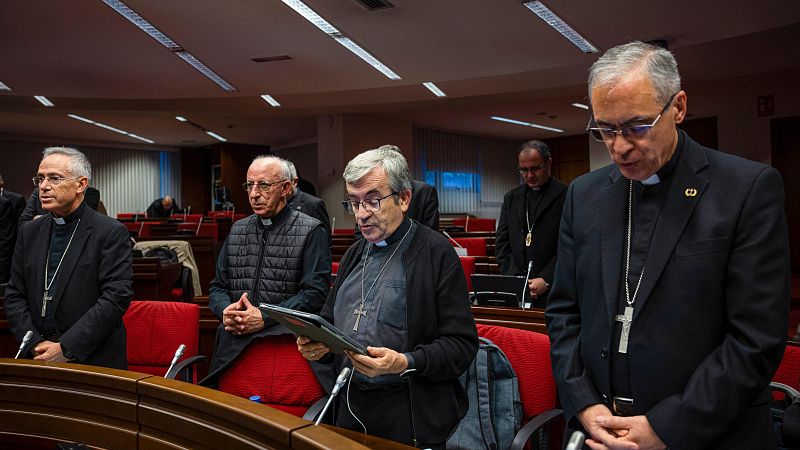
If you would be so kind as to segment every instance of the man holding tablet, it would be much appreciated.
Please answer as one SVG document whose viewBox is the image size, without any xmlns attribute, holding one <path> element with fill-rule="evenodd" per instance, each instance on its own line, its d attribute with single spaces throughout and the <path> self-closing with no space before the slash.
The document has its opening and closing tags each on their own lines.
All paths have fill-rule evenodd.
<svg viewBox="0 0 800 450">
<path fill-rule="evenodd" d="M 412 197 L 412 181 L 406 160 L 399 152 L 384 147 L 362 153 L 349 162 L 343 174 L 348 196 L 343 203 L 346 210 L 356 216 L 357 224 L 364 238 L 351 246 L 342 259 L 336 281 L 320 315 L 354 340 L 367 346 L 369 356 L 348 352 L 346 356 L 331 353 L 327 346 L 303 336 L 298 338 L 298 348 L 307 359 L 328 365 L 337 374 L 343 367 L 352 365 L 355 374 L 337 399 L 333 424 L 423 448 L 444 448 L 445 441 L 467 411 L 468 400 L 458 378 L 471 362 L 477 350 L 478 340 L 468 298 L 464 275 L 453 247 L 440 234 L 405 217 Z"/>
</svg>

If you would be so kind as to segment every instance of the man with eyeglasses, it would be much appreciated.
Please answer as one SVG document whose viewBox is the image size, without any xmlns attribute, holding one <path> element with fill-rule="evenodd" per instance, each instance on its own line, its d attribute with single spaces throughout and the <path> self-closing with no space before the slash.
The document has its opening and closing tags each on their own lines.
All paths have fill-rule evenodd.
<svg viewBox="0 0 800 450">
<path fill-rule="evenodd" d="M 290 332 L 258 309 L 259 304 L 272 304 L 305 312 L 318 313 L 330 289 L 331 255 L 327 233 L 322 223 L 316 219 L 286 206 L 291 190 L 291 174 L 286 160 L 272 156 L 259 156 L 253 160 L 247 172 L 246 182 L 242 185 L 247 194 L 254 214 L 234 223 L 219 253 L 215 277 L 209 290 L 209 308 L 221 321 L 217 334 L 217 342 L 208 375 L 200 384 L 216 388 L 219 377 L 254 340 Z"/>
<path fill-rule="evenodd" d="M 466 412 L 468 405 L 466 394 L 458 379 L 476 355 L 478 340 L 474 321 L 470 308 L 464 275 L 452 245 L 439 233 L 408 218 L 407 214 L 412 195 L 412 182 L 407 163 L 402 154 L 389 148 L 383 147 L 361 153 L 348 163 L 343 174 L 347 190 L 346 211 L 354 215 L 364 238 L 355 242 L 343 256 L 335 284 L 320 314 L 353 339 L 366 345 L 370 356 L 351 354 L 334 356 L 324 344 L 300 336 L 297 341 L 300 352 L 310 361 L 318 361 L 337 373 L 345 366 L 351 366 L 355 373 L 337 398 L 333 423 L 338 426 L 371 434 L 422 448 L 444 449 L 446 440 Z"/>
<path fill-rule="evenodd" d="M 531 139 L 520 146 L 518 154 L 518 171 L 523 181 L 521 185 L 505 193 L 496 235 L 495 255 L 501 272 L 506 275 L 528 276 L 528 287 L 534 307 L 545 307 L 549 288 L 554 275 L 559 227 L 566 189 L 565 185 L 551 176 L 552 160 L 550 150 L 544 142 Z"/>
<path fill-rule="evenodd" d="M 20 342 L 29 330 L 34 335 L 23 352 L 32 354 L 37 361 L 71 362 L 123 369 L 127 369 L 126 346 L 126 333 L 122 319 L 133 295 L 132 249 L 127 230 L 121 223 L 87 207 L 84 198 L 91 176 L 91 164 L 83 153 L 68 147 L 51 147 L 46 149 L 33 182 L 38 186 L 41 204 L 46 212 L 40 219 L 25 223 L 20 227 L 12 265 L 11 279 L 6 289 L 5 310 L 14 335 Z"/>
<path fill-rule="evenodd" d="M 569 427 L 587 430 L 591 449 L 775 449 L 777 445 L 772 426 L 769 383 L 779 364 L 785 347 L 789 291 L 789 254 L 782 179 L 775 168 L 703 147 L 675 126 L 686 118 L 687 100 L 672 53 L 638 41 L 610 49 L 591 67 L 588 86 L 593 115 L 588 131 L 605 144 L 614 163 L 574 180 L 567 192 L 562 221 L 555 279 L 546 312 L 553 368 Z"/>
</svg>

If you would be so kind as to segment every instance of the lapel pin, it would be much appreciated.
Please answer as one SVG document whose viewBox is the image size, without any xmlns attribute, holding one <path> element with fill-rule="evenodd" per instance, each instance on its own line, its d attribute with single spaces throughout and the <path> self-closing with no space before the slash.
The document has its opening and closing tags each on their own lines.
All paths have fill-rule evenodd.
<svg viewBox="0 0 800 450">
<path fill-rule="evenodd" d="M 685 196 L 688 197 L 695 197 L 697 194 L 697 189 L 693 188 L 689 188 L 685 189 Z"/>
</svg>

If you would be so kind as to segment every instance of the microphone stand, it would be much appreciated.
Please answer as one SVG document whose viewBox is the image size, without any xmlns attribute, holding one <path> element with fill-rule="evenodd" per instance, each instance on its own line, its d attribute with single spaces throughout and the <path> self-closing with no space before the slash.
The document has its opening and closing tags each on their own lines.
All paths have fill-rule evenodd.
<svg viewBox="0 0 800 450">
<path fill-rule="evenodd" d="M 16 354 L 14 358 L 14 359 L 18 359 L 22 351 L 28 343 L 32 337 L 33 333 L 33 331 L 32 330 L 28 330 L 24 336 L 17 353 Z"/>
<path fill-rule="evenodd" d="M 525 297 L 526 289 L 530 289 L 528 287 L 528 281 L 532 267 L 532 261 L 529 261 L 527 271 L 524 282 L 524 285 L 521 298 L 521 305 L 522 309 L 525 309 Z M 531 301 L 531 306 L 533 302 L 534 301 Z"/>
<path fill-rule="evenodd" d="M 337 378 L 336 382 L 328 399 L 325 405 L 319 414 L 314 424 L 314 425 L 318 425 L 324 416 L 331 404 L 333 400 L 338 394 L 341 388 L 347 381 L 350 375 L 351 371 L 351 367 L 344 367 Z"/>
</svg>

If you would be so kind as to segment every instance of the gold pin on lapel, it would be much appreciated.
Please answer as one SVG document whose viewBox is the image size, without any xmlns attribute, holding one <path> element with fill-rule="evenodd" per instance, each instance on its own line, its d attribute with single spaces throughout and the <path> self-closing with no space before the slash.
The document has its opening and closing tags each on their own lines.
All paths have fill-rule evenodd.
<svg viewBox="0 0 800 450">
<path fill-rule="evenodd" d="M 697 195 L 697 189 L 693 188 L 689 188 L 685 189 L 685 196 L 688 197 L 693 197 Z"/>
</svg>

